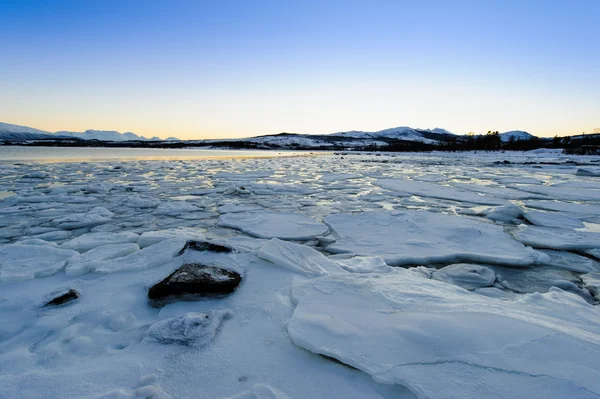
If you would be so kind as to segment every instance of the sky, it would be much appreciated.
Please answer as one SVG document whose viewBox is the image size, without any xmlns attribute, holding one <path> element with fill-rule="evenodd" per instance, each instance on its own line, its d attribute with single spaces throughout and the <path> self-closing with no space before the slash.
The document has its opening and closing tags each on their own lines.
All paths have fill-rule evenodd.
<svg viewBox="0 0 600 399">
<path fill-rule="evenodd" d="M 131 131 L 141 135 L 187 139 L 241 137 L 287 132 L 317 134 L 354 130 L 374 131 L 397 126 L 446 129 L 455 133 L 524 130 L 539 136 L 578 134 L 600 128 L 600 0 L 377 1 L 304 1 L 114 0 L 39 1 L 0 0 L 0 121 L 51 131 L 81 131 L 92 129 Z"/>
</svg>

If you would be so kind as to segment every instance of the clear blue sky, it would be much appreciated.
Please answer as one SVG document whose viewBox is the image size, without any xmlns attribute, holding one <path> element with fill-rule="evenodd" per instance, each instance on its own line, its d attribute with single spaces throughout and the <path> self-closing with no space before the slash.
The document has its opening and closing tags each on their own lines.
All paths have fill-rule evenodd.
<svg viewBox="0 0 600 399">
<path fill-rule="evenodd" d="M 541 1 L 399 1 L 151 1 L 80 0 L 76 1 L 0 1 L 0 120 L 52 131 L 96 129 L 131 131 L 147 136 L 192 138 L 235 137 L 282 132 L 321 133 L 348 130 L 375 130 L 402 125 L 424 128 L 442 127 L 457 133 L 520 129 L 544 136 L 580 133 L 600 126 L 600 0 Z"/>
</svg>

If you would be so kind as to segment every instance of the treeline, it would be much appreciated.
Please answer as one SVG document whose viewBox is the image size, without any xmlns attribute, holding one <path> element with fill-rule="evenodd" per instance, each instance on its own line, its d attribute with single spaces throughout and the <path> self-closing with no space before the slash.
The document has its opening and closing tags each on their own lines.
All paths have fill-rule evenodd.
<svg viewBox="0 0 600 399">
<path fill-rule="evenodd" d="M 466 136 L 459 136 L 451 138 L 446 141 L 432 145 L 436 150 L 445 151 L 472 151 L 476 150 L 489 151 L 505 150 L 516 151 L 526 151 L 544 148 L 564 148 L 566 152 L 576 154 L 600 154 L 600 134 L 596 134 L 579 136 L 556 136 L 553 138 L 544 138 L 532 137 L 528 139 L 517 139 L 513 136 L 506 142 L 502 141 L 498 131 L 490 131 L 485 135 L 476 135 L 470 134 Z"/>
</svg>

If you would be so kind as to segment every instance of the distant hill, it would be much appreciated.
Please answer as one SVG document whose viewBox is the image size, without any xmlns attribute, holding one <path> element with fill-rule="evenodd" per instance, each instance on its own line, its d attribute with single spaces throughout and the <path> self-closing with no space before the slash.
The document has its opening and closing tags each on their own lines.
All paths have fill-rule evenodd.
<svg viewBox="0 0 600 399">
<path fill-rule="evenodd" d="M 137 135 L 131 132 L 121 133 L 117 131 L 93 130 L 87 130 L 83 132 L 59 131 L 54 133 L 29 127 L 5 123 L 0 122 L 0 140 L 14 140 L 18 141 L 29 140 L 43 140 L 61 138 L 74 138 L 84 140 L 94 140 L 112 142 L 135 141 L 162 141 L 162 139 L 155 137 L 149 139 L 145 137 Z M 179 140 L 170 136 L 169 140 Z"/>
<path fill-rule="evenodd" d="M 536 137 L 527 132 L 518 130 L 514 130 L 516 131 L 510 131 L 502 133 L 500 133 L 500 137 L 502 141 L 503 142 L 507 142 L 511 141 L 511 139 L 515 141 L 522 140 L 530 140 Z"/>
</svg>

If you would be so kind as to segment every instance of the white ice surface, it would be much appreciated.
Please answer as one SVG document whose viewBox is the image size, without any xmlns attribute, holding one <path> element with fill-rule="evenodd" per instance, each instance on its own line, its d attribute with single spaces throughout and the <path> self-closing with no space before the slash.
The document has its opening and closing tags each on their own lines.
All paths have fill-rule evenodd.
<svg viewBox="0 0 600 399">
<path fill-rule="evenodd" d="M 536 226 L 553 228 L 570 229 L 576 229 L 583 228 L 584 224 L 579 220 L 573 217 L 552 212 L 529 211 L 524 214 L 525 219 Z"/>
<path fill-rule="evenodd" d="M 404 179 L 380 179 L 375 183 L 381 187 L 393 191 L 402 196 L 410 196 L 414 195 L 423 197 L 427 197 L 443 199 L 487 205 L 504 205 L 507 201 L 503 199 L 496 198 L 492 196 L 478 194 L 470 190 L 466 190 L 455 187 L 442 185 L 420 181 Z"/>
<path fill-rule="evenodd" d="M 8 245 L 0 245 L 0 282 L 29 279 L 52 275 L 63 269 L 69 259 L 79 256 L 77 252 L 70 250 L 57 248 L 49 245 L 32 245 L 10 244 Z"/>
<path fill-rule="evenodd" d="M 474 368 L 470 379 L 463 378 L 467 364 L 442 360 L 411 365 L 415 378 L 405 370 L 408 386 L 443 390 L 428 397 L 460 396 L 471 380 L 498 389 L 463 397 L 500 397 L 508 388 L 513 397 L 587 397 L 568 382 L 576 375 L 581 388 L 597 382 L 597 364 L 588 362 L 598 349 L 595 341 L 577 337 L 577 346 L 563 345 L 564 332 L 543 334 L 529 340 L 514 319 L 561 328 L 570 336 L 596 328 L 598 307 L 582 305 L 578 297 L 558 291 L 555 286 L 595 304 L 599 283 L 591 260 L 565 251 L 528 257 L 528 250 L 508 237 L 523 220 L 522 213 L 536 209 L 581 220 L 586 228 L 555 231 L 554 242 L 586 243 L 600 232 L 600 201 L 589 200 L 598 189 L 596 178 L 576 175 L 578 169 L 596 170 L 599 157 L 573 156 L 548 151 L 524 153 L 513 152 L 336 154 L 294 158 L 99 162 L 0 163 L 0 398 L 188 398 L 209 399 L 229 397 L 386 399 L 415 397 L 403 385 L 377 382 L 368 374 L 314 354 L 293 344 L 286 328 L 295 309 L 290 296 L 291 286 L 313 279 L 356 277 L 361 282 L 356 289 L 334 291 L 329 284 L 315 297 L 317 312 L 329 323 L 340 319 L 339 302 L 319 300 L 326 295 L 350 295 L 348 317 L 360 318 L 358 326 L 368 332 L 348 339 L 351 345 L 372 347 L 358 363 L 380 353 L 397 354 L 379 334 L 388 334 L 407 351 L 417 350 L 420 356 L 462 355 L 461 361 L 486 358 L 496 361 L 494 368 Z M 231 296 L 170 304 L 155 310 L 146 300 L 149 288 L 189 261 L 240 271 L 244 280 Z M 165 320 L 212 311 L 233 313 L 212 339 L 201 345 L 162 344 L 147 335 L 149 327 Z M 457 262 L 452 258 L 465 250 L 509 266 L 535 258 L 534 267 L 516 268 L 485 263 L 498 277 L 493 287 L 475 288 L 470 294 L 459 278 L 443 285 L 432 278 L 433 274 L 459 277 L 479 286 L 484 275 L 463 270 L 453 273 L 430 261 Z M 302 244 L 263 239 L 217 225 L 220 212 L 245 215 L 252 211 L 276 214 L 263 225 L 270 231 L 299 233 Z M 185 240 L 197 238 L 230 245 L 237 250 L 229 254 L 189 250 L 178 256 Z M 320 222 L 339 213 L 352 220 L 346 236 L 330 234 Z M 406 259 L 408 247 L 424 266 L 407 269 L 389 266 L 385 259 Z M 42 307 L 45 303 L 70 289 L 76 289 L 81 297 L 60 307 Z M 381 297 L 400 289 L 408 311 L 382 305 Z M 289 221 L 289 212 L 319 227 L 318 234 L 305 234 L 304 227 Z M 517 185 L 550 187 L 558 196 L 506 188 Z M 402 181 L 407 193 L 377 186 L 380 180 Z M 375 213 L 392 214 L 390 225 L 366 218 Z M 327 246 L 344 245 L 345 253 L 323 256 Z M 598 258 L 600 249 L 569 249 Z M 415 217 L 405 223 L 395 223 L 403 211 Z M 461 313 L 472 298 L 478 298 L 472 312 Z M 263 246 L 274 262 L 256 256 Z M 544 377 L 547 368 L 566 379 Z M 499 365 L 499 351 L 513 356 Z M 377 328 L 382 320 L 394 325 L 388 330 Z M 376 360 L 375 367 L 387 367 L 395 363 Z M 547 298 L 556 298 L 561 306 L 550 307 Z M 574 199 L 579 191 L 589 197 L 583 202 Z M 334 342 L 347 350 L 344 338 Z M 367 255 L 354 257 L 355 247 Z M 411 319 L 395 325 L 396 317 Z M 177 336 L 182 329 L 166 329 Z M 71 244 L 78 252 L 64 250 Z M 6 246 L 13 255 L 3 256 Z"/>
<path fill-rule="evenodd" d="M 140 250 L 138 244 L 134 243 L 126 243 L 122 244 L 111 244 L 98 246 L 84 253 L 80 256 L 76 256 L 68 260 L 65 270 L 65 274 L 68 276 L 78 276 L 90 272 L 103 261 L 111 260 L 116 258 L 120 258 L 134 253 Z"/>
<path fill-rule="evenodd" d="M 74 250 L 80 252 L 85 252 L 97 247 L 112 244 L 117 244 L 134 243 L 138 241 L 139 235 L 132 232 L 110 233 L 97 232 L 99 233 L 87 233 L 61 244 L 61 248 Z"/>
<path fill-rule="evenodd" d="M 338 255 L 333 255 L 328 258 L 332 260 L 345 270 L 352 273 L 387 273 L 396 270 L 392 267 L 388 266 L 384 259 L 378 256 L 356 256 L 348 257 L 343 254 Z"/>
<path fill-rule="evenodd" d="M 600 264 L 592 259 L 583 256 L 568 252 L 548 250 L 540 250 L 550 257 L 545 261 L 540 262 L 541 264 L 552 267 L 582 273 L 588 273 L 600 271 Z"/>
<path fill-rule="evenodd" d="M 308 217 L 301 214 L 288 212 L 256 211 L 257 212 L 235 213 L 229 213 L 220 216 L 218 226 L 228 227 L 240 230 L 252 236 L 260 238 L 276 238 L 292 240 L 305 240 L 324 234 L 328 231 L 328 227 L 314 219 Z"/>
<path fill-rule="evenodd" d="M 498 226 L 458 216 L 416 211 L 392 212 L 379 211 L 354 215 L 346 214 L 338 214 L 327 217 L 325 221 L 331 228 L 336 242 L 326 247 L 327 251 L 334 253 L 353 253 L 359 255 L 382 256 L 389 265 L 422 264 L 441 262 L 484 262 L 522 267 L 532 265 L 539 258 L 539 253 L 520 244 Z"/>
<path fill-rule="evenodd" d="M 345 272 L 342 268 L 319 252 L 314 249 L 307 246 L 281 240 L 274 238 L 263 245 L 258 252 L 258 257 L 271 262 L 276 265 L 307 276 L 319 276 L 331 273 L 336 273 Z"/>
<path fill-rule="evenodd" d="M 523 226 L 515 232 L 514 237 L 525 244 L 533 247 L 560 250 L 583 250 L 600 248 L 600 233 L 589 232 L 561 229 L 531 226 Z"/>
<path fill-rule="evenodd" d="M 125 256 L 107 260 L 102 260 L 92 261 L 88 263 L 88 268 L 99 273 L 106 273 L 141 270 L 157 267 L 168 262 L 180 252 L 188 240 L 179 238 L 172 238 L 144 248 L 138 251 Z"/>
<path fill-rule="evenodd" d="M 379 382 L 405 385 L 420 398 L 521 398 L 525 397 L 564 398 L 597 398 L 600 394 L 600 312 L 577 296 L 555 289 L 546 294 L 531 294 L 514 301 L 500 300 L 469 292 L 449 284 L 420 277 L 404 270 L 391 274 L 334 274 L 298 283 L 292 288 L 292 299 L 297 306 L 288 325 L 289 336 L 296 344 L 313 352 L 332 357 L 368 373 Z"/>
<path fill-rule="evenodd" d="M 151 231 L 142 233 L 137 242 L 141 249 L 170 239 L 201 240 L 205 238 L 204 234 L 205 230 L 197 228 L 172 228 L 174 229 Z"/>
</svg>

